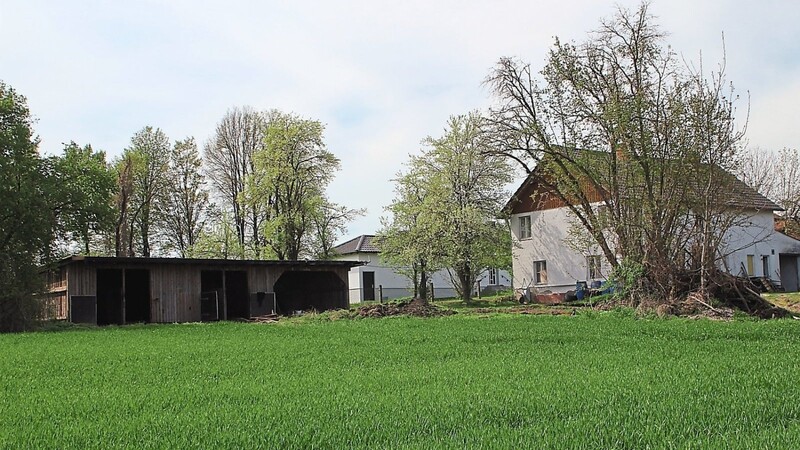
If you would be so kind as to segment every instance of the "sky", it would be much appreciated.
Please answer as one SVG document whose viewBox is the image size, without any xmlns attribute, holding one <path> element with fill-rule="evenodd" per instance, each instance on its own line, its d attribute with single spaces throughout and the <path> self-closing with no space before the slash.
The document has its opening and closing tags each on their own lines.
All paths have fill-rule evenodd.
<svg viewBox="0 0 800 450">
<path fill-rule="evenodd" d="M 610 18 L 618 7 L 636 8 L 638 1 L 567 0 L 311 1 L 70 1 L 0 0 L 0 79 L 27 98 L 44 154 L 58 154 L 69 140 L 105 151 L 113 159 L 129 145 L 132 134 L 148 125 L 161 128 L 173 141 L 193 135 L 202 148 L 229 107 L 248 105 L 258 110 L 279 109 L 324 123 L 327 147 L 341 160 L 341 169 L 327 191 L 332 200 L 352 208 L 366 208 L 367 214 L 352 222 L 342 240 L 380 230 L 380 219 L 394 196 L 392 180 L 410 156 L 419 152 L 425 136 L 441 136 L 449 116 L 487 108 L 494 101 L 482 82 L 500 57 L 515 57 L 540 71 L 556 36 L 563 41 L 584 41 L 603 18 Z M 726 73 L 741 98 L 737 104 L 750 147 L 773 149 L 800 146 L 800 3 L 795 0 L 653 0 L 649 9 L 667 35 L 666 42 L 689 63 L 715 69 L 726 54 Z"/>
</svg>

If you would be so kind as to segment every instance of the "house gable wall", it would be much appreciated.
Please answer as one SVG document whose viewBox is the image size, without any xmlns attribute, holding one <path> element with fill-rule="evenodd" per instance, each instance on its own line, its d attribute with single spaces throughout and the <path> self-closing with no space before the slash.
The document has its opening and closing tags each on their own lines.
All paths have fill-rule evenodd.
<svg viewBox="0 0 800 450">
<path fill-rule="evenodd" d="M 569 247 L 566 243 L 573 221 L 573 213 L 566 207 L 561 207 L 522 213 L 512 215 L 512 257 L 515 289 L 530 288 L 537 293 L 555 292 L 560 293 L 575 289 L 577 281 L 605 280 L 610 270 L 610 266 L 602 257 L 599 277 L 589 279 L 588 255 L 603 255 L 596 246 L 590 246 L 581 253 Z M 547 282 L 537 284 L 533 261 L 545 261 L 547 269 Z M 523 216 L 531 217 L 531 238 L 520 239 L 518 223 Z"/>
</svg>

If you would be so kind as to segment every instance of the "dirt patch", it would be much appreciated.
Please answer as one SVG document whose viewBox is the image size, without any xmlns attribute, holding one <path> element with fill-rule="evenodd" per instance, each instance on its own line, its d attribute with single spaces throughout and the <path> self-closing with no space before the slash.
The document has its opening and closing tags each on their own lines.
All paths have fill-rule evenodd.
<svg viewBox="0 0 800 450">
<path fill-rule="evenodd" d="M 363 306 L 355 309 L 355 313 L 360 317 L 367 317 L 376 318 L 394 316 L 434 317 L 447 316 L 456 314 L 456 311 L 441 308 L 421 299 L 416 299 L 406 302 L 400 302 L 386 303 Z"/>
</svg>

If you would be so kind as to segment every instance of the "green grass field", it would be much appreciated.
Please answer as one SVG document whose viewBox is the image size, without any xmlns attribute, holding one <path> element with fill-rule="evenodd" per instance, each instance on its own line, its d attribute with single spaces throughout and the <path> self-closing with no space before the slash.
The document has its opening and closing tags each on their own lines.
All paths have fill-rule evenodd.
<svg viewBox="0 0 800 450">
<path fill-rule="evenodd" d="M 326 321 L 316 320 L 268 325 L 234 323 L 116 327 L 0 336 L 0 448 L 467 448 L 800 448 L 800 322 L 791 320 L 726 322 L 635 319 L 619 313 L 583 313 L 576 316 L 467 315 L 433 319 L 400 318 Z"/>
</svg>

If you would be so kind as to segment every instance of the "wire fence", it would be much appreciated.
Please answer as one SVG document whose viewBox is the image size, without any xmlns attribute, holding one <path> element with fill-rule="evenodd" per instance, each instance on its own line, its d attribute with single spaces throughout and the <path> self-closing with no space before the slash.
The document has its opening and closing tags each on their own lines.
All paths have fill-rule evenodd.
<svg viewBox="0 0 800 450">
<path fill-rule="evenodd" d="M 407 287 L 384 287 L 380 285 L 373 289 L 369 289 L 361 287 L 349 289 L 349 297 L 350 303 L 358 303 L 362 301 L 388 301 L 399 298 L 412 297 L 414 291 Z M 439 286 L 431 285 L 428 289 L 428 294 L 429 300 L 455 297 L 457 295 L 455 290 L 450 286 Z"/>
</svg>

